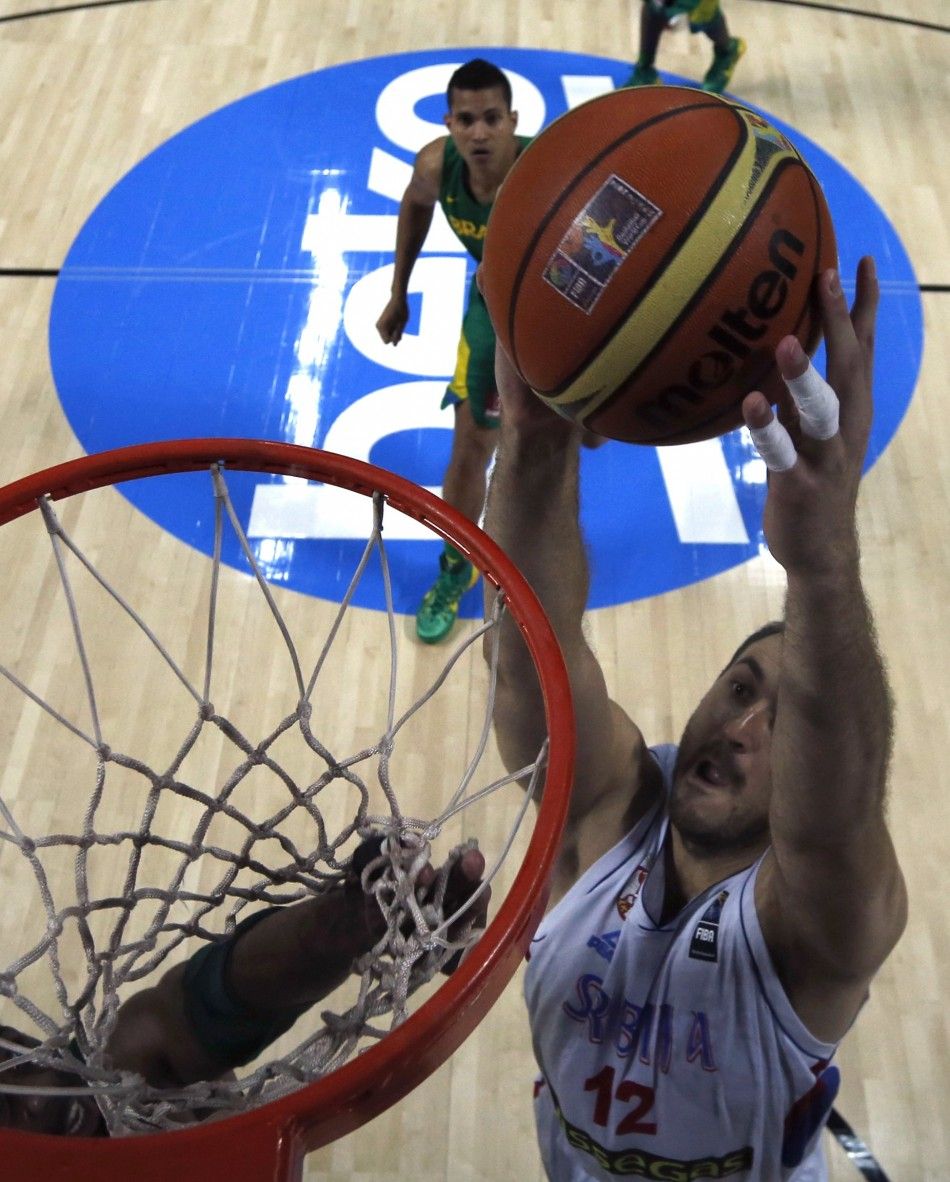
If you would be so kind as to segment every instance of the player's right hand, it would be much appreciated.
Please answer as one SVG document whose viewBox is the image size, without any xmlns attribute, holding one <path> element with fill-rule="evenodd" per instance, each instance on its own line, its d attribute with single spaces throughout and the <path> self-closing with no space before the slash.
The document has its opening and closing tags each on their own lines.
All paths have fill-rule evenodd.
<svg viewBox="0 0 950 1182">
<path fill-rule="evenodd" d="M 797 339 L 786 336 L 776 349 L 777 364 L 790 390 L 791 410 L 786 405 L 777 423 L 767 399 L 760 391 L 749 394 L 742 405 L 745 421 L 770 470 L 763 525 L 770 552 L 789 574 L 827 575 L 857 568 L 856 504 L 873 415 L 872 379 L 875 329 L 879 290 L 873 260 L 868 256 L 858 264 L 855 301 L 850 311 L 837 272 L 825 271 L 817 282 L 827 356 L 827 383 L 817 374 Z"/>
<path fill-rule="evenodd" d="M 375 325 L 383 343 L 398 345 L 409 318 L 408 301 L 403 296 L 393 295 Z"/>
</svg>

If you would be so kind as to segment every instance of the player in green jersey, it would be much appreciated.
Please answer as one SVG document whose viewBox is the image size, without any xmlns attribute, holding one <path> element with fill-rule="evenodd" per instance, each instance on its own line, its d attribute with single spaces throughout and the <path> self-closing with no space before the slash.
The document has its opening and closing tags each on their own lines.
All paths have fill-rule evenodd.
<svg viewBox="0 0 950 1182">
<path fill-rule="evenodd" d="M 691 33 L 704 33 L 713 43 L 713 61 L 703 80 L 702 89 L 712 93 L 722 93 L 730 80 L 736 65 L 747 47 L 741 38 L 731 37 L 719 0 L 642 0 L 639 55 L 632 73 L 625 86 L 657 85 L 660 79 L 654 63 L 660 39 L 664 31 L 680 18 L 688 19 Z"/>
<path fill-rule="evenodd" d="M 443 118 L 449 134 L 433 140 L 417 154 L 411 179 L 400 204 L 392 294 L 376 325 L 383 342 L 398 345 L 409 317 L 407 294 L 410 277 L 430 227 L 436 203 L 440 204 L 453 231 L 476 261 L 480 261 L 489 212 L 500 185 L 528 140 L 516 135 L 517 113 L 513 111 L 511 85 L 500 68 L 482 59 L 472 59 L 453 73 L 447 88 L 448 113 Z M 495 447 L 499 405 L 494 373 L 495 337 L 485 306 L 473 278 L 463 322 L 455 373 L 446 391 L 442 406 L 453 405 L 455 417 L 451 455 L 443 480 L 443 499 L 471 520 L 478 522 L 485 499 L 487 467 Z M 437 579 L 424 598 L 417 614 L 417 634 L 423 641 L 435 644 L 451 632 L 462 594 L 475 583 L 477 572 L 456 549 L 446 542 Z"/>
</svg>

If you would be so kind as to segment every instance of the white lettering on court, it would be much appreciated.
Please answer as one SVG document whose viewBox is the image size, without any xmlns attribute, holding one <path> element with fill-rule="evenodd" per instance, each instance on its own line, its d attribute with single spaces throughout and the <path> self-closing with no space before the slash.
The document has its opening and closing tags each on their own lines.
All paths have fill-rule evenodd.
<svg viewBox="0 0 950 1182">
<path fill-rule="evenodd" d="M 321 370 L 340 326 L 351 346 L 377 365 L 417 379 L 358 396 L 329 426 L 322 445 L 328 450 L 367 460 L 376 443 L 397 432 L 425 428 L 452 429 L 452 412 L 439 408 L 445 383 L 451 374 L 467 288 L 465 251 L 438 208 L 410 281 L 410 294 L 419 300 L 418 330 L 404 335 L 398 347 L 382 345 L 374 325 L 389 296 L 392 264 L 368 272 L 343 297 L 348 271 L 345 255 L 394 252 L 399 201 L 412 173 L 409 163 L 381 148 L 371 149 L 366 189 L 394 202 L 393 214 L 350 213 L 348 194 L 326 188 L 305 221 L 300 248 L 313 257 L 316 280 L 306 322 L 297 343 L 297 362 L 288 386 L 292 441 L 309 446 L 318 435 Z M 721 443 L 714 441 L 657 450 L 679 540 L 688 544 L 749 544 Z M 286 478 L 256 486 L 248 529 L 250 537 L 317 538 L 366 538 L 372 512 L 353 497 L 331 486 Z M 396 78 L 381 91 L 375 108 L 378 130 L 394 146 L 412 154 L 445 131 L 444 125 L 421 118 L 415 111 L 420 101 L 442 93 L 459 62 L 420 67 Z M 520 134 L 533 135 L 544 125 L 546 112 L 542 92 L 528 79 L 509 70 Z M 608 75 L 564 75 L 560 82 L 569 109 L 612 88 Z M 430 532 L 411 519 L 393 513 L 386 537 L 402 539 L 432 537 Z"/>
</svg>

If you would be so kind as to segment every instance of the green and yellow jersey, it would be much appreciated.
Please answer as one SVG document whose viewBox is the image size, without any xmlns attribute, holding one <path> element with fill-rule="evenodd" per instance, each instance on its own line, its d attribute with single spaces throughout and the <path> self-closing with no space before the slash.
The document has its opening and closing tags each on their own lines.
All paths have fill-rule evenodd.
<svg viewBox="0 0 950 1182">
<path fill-rule="evenodd" d="M 467 166 L 450 136 L 446 141 L 444 152 L 439 201 L 451 228 L 467 250 L 477 261 L 481 261 L 483 244 L 492 202 L 479 202 L 470 193 L 467 183 Z M 518 155 L 530 141 L 529 137 L 517 136 Z"/>
</svg>

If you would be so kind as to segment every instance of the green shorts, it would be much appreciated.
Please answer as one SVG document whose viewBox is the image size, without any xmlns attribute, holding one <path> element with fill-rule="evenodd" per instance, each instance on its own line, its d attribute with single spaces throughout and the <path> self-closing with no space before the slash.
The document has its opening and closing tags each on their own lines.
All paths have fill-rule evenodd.
<svg viewBox="0 0 950 1182">
<path fill-rule="evenodd" d="M 442 408 L 467 402 L 475 422 L 480 427 L 496 428 L 499 424 L 500 404 L 495 378 L 495 334 L 483 299 L 473 277 L 470 288 L 468 304 L 463 321 L 457 356 L 455 373 L 447 388 L 441 404 Z"/>
</svg>

